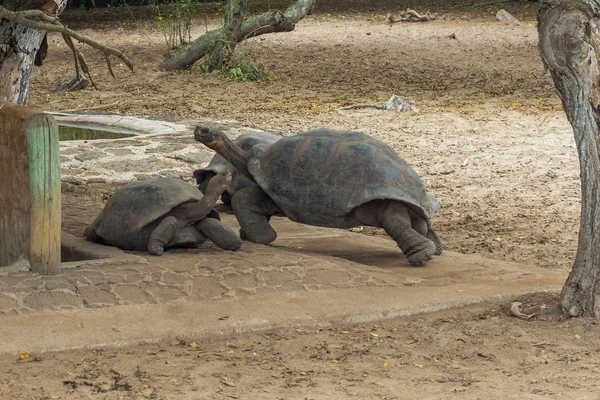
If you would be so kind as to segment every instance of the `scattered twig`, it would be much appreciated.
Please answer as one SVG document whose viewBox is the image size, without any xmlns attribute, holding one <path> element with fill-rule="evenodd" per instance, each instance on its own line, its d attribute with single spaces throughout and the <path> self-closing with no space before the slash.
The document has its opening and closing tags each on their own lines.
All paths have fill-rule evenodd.
<svg viewBox="0 0 600 400">
<path fill-rule="evenodd" d="M 113 102 L 115 103 L 101 105 L 88 107 L 78 108 L 64 110 L 58 111 L 61 112 L 66 112 L 85 111 L 100 110 L 110 108 L 114 106 L 121 104 L 118 100 L 117 102 Z"/>
<path fill-rule="evenodd" d="M 372 108 L 384 110 L 387 108 L 385 108 L 386 102 L 378 102 L 376 103 L 368 103 L 351 105 L 338 108 L 337 110 L 346 110 L 357 109 Z"/>
<path fill-rule="evenodd" d="M 410 9 L 406 9 L 408 10 L 401 12 L 400 17 L 395 17 L 391 14 L 387 14 L 386 18 L 390 24 L 401 22 L 428 22 L 437 19 L 437 15 L 432 13 L 428 11 L 424 14 L 420 14 L 414 10 Z"/>
<path fill-rule="evenodd" d="M 471 4 L 460 4 L 449 8 L 452 9 L 468 7 L 475 8 L 477 7 L 491 5 L 509 2 L 515 1 L 513 0 L 498 0 L 496 1 L 483 3 Z"/>
</svg>

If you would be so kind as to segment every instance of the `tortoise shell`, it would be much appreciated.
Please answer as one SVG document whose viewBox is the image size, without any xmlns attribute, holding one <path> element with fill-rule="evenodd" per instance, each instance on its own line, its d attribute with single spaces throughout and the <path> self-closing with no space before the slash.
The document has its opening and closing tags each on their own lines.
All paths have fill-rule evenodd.
<svg viewBox="0 0 600 400">
<path fill-rule="evenodd" d="M 439 208 L 439 204 L 435 198 L 427 193 L 424 185 L 417 174 L 391 147 L 360 132 L 342 132 L 323 128 L 280 139 L 263 151 L 256 151 L 248 163 L 249 170 L 258 184 L 275 202 L 289 218 L 295 221 L 313 225 L 337 227 L 357 226 L 358 222 L 353 218 L 352 209 L 376 199 L 391 199 L 403 202 L 421 216 L 430 219 Z"/>
<path fill-rule="evenodd" d="M 172 178 L 159 178 L 141 181 L 128 184 L 117 191 L 109 198 L 103 210 L 90 227 L 103 239 L 106 244 L 114 245 L 124 249 L 137 250 L 146 250 L 150 235 L 163 218 L 167 214 L 177 206 L 184 203 L 201 200 L 204 196 L 196 187 L 178 179 Z M 219 219 L 218 213 L 213 210 L 207 216 Z"/>
</svg>

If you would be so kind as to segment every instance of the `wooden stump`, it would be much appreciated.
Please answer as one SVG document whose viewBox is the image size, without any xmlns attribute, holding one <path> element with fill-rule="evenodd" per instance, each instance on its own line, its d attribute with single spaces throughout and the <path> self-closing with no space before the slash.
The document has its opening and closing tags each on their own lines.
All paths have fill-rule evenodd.
<svg viewBox="0 0 600 400">
<path fill-rule="evenodd" d="M 57 124 L 53 117 L 27 107 L 0 101 L 0 211 L 0 268 L 21 262 L 27 262 L 33 272 L 44 274 L 60 274 L 60 250 L 61 208 L 60 163 Z"/>
</svg>

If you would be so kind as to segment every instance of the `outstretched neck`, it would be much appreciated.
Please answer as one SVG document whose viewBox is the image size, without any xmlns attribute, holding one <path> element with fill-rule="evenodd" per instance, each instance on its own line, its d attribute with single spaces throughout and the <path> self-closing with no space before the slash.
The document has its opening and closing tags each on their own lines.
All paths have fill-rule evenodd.
<svg viewBox="0 0 600 400">
<path fill-rule="evenodd" d="M 248 170 L 248 163 L 250 154 L 234 143 L 222 132 L 217 130 L 213 130 L 206 127 L 197 126 L 194 132 L 194 138 L 219 154 L 229 162 L 240 172 L 253 181 L 255 180 Z"/>
</svg>

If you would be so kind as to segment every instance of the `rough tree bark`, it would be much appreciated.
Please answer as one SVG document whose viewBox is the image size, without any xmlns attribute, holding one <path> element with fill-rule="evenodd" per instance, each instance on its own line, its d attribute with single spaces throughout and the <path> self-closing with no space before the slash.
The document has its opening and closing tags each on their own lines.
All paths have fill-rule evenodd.
<svg viewBox="0 0 600 400">
<path fill-rule="evenodd" d="M 19 104 L 25 104 L 29 90 L 30 78 L 36 54 L 46 33 L 45 31 L 32 28 L 0 18 L 0 78 L 0 99 Z M 53 15 L 58 15 L 66 6 L 67 0 L 17 0 L 3 0 L 3 7 L 11 11 L 40 10 Z"/>
<path fill-rule="evenodd" d="M 60 32 L 74 54 L 77 78 L 81 69 L 91 79 L 83 53 L 73 43 L 73 39 L 86 44 L 100 51 L 104 54 L 109 72 L 114 76 L 111 66 L 110 55 L 115 56 L 120 59 L 133 71 L 133 62 L 121 51 L 97 42 L 62 25 L 58 17 L 67 4 L 67 0 L 0 0 L 0 100 L 21 104 L 25 104 L 29 88 L 29 84 L 32 67 L 36 61 L 36 54 L 44 40 L 46 32 Z"/>
<path fill-rule="evenodd" d="M 221 68 L 228 57 L 233 53 L 238 42 L 237 37 L 239 36 L 241 25 L 243 21 L 243 9 L 245 5 L 245 2 L 240 0 L 228 0 L 225 18 L 225 23 L 222 29 L 223 30 L 221 39 L 217 41 L 210 57 L 210 60 L 207 66 L 207 71 L 210 72 Z"/>
<path fill-rule="evenodd" d="M 561 306 L 564 313 L 573 316 L 591 316 L 600 319 L 600 138 L 599 132 L 600 116 L 600 71 L 599 67 L 600 47 L 600 0 L 543 0 L 539 14 L 539 49 L 544 62 L 550 71 L 567 117 L 572 126 L 579 155 L 582 196 L 580 227 L 577 255 L 571 272 L 563 288 L 561 295 Z"/>
<path fill-rule="evenodd" d="M 242 23 L 238 30 L 233 35 L 228 33 L 227 26 L 207 32 L 202 36 L 188 44 L 182 45 L 160 63 L 158 68 L 162 70 L 179 70 L 188 68 L 203 57 L 213 44 L 223 38 L 239 43 L 245 39 L 270 33 L 279 32 L 287 32 L 295 30 L 295 24 L 307 15 L 311 15 L 316 0 L 298 0 L 283 12 L 277 10 L 272 10 L 253 17 Z"/>
</svg>

